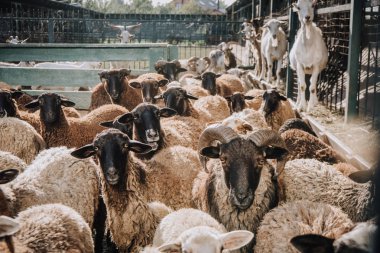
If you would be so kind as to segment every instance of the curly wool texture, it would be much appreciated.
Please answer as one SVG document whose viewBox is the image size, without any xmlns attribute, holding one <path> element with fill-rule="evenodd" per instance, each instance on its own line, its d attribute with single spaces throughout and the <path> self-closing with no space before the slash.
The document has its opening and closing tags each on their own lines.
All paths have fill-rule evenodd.
<svg viewBox="0 0 380 253">
<path fill-rule="evenodd" d="M 194 207 L 194 204 L 192 200 L 192 188 L 193 182 L 200 170 L 201 166 L 199 161 L 197 152 L 195 150 L 181 146 L 172 146 L 164 149 L 157 153 L 149 160 L 145 161 L 147 168 L 147 182 L 146 197 L 152 201 L 157 200 L 174 209 L 189 207 Z"/>
<path fill-rule="evenodd" d="M 74 150 L 63 147 L 48 149 L 40 153 L 32 163 L 15 179 L 11 182 L 5 185 L 1 185 L 0 189 L 4 193 L 13 216 L 19 212 L 29 207 L 40 204 L 55 203 L 60 203 L 69 206 L 81 214 L 92 228 L 95 212 L 98 206 L 99 185 L 97 176 L 95 163 L 90 159 L 81 160 L 69 155 Z"/>
<path fill-rule="evenodd" d="M 131 252 L 138 252 L 141 246 L 152 244 L 155 229 L 159 222 L 159 218 L 154 215 L 142 194 L 142 188 L 145 187 L 145 171 L 144 164 L 137 160 L 129 153 L 127 175 L 123 184 L 125 188 L 120 190 L 107 184 L 106 180 L 102 171 L 99 171 L 102 193 L 107 212 L 107 224 L 110 231 L 112 240 L 115 242 L 120 252 L 126 253 Z M 97 170 L 101 170 L 99 166 Z"/>
<path fill-rule="evenodd" d="M 157 228 L 154 236 L 153 245 L 157 247 L 167 243 L 176 241 L 180 236 L 184 232 L 189 229 L 200 226 L 203 226 L 206 231 L 208 227 L 209 228 L 216 232 L 218 232 L 221 234 L 227 232 L 224 226 L 208 214 L 199 210 L 189 208 L 185 208 L 171 213 L 164 218 L 160 223 Z"/>
<path fill-rule="evenodd" d="M 322 235 L 329 238 L 336 239 L 348 232 L 354 227 L 353 223 L 343 211 L 336 207 L 327 204 L 310 202 L 311 201 L 300 201 L 290 202 L 276 208 L 267 213 L 262 221 L 257 234 L 257 243 L 254 249 L 255 252 L 266 253 L 298 253 L 299 251 L 291 245 L 290 240 L 295 236 L 307 234 L 315 234 Z"/>
<path fill-rule="evenodd" d="M 222 97 L 217 95 L 215 96 L 208 96 L 199 98 L 198 100 L 194 102 L 193 106 L 195 110 L 199 113 L 200 117 L 200 121 L 207 123 L 211 122 L 220 121 L 226 118 L 230 115 L 230 110 L 227 101 Z"/>
<path fill-rule="evenodd" d="M 24 211 L 20 212 L 16 219 L 20 225 L 20 230 L 12 237 L 15 242 L 16 252 L 20 253 L 43 252 L 73 252 L 90 253 L 94 252 L 91 231 L 89 226 L 79 214 L 71 208 L 60 204 L 48 204 L 46 205 L 34 206 Z M 27 251 L 19 250 L 18 245 L 22 245 L 28 249 Z"/>
<path fill-rule="evenodd" d="M 236 132 L 240 134 L 245 134 L 261 129 L 267 129 L 269 128 L 267 124 L 266 123 L 265 119 L 261 113 L 251 109 L 244 109 L 243 111 L 236 113 L 234 113 L 227 118 L 222 121 L 222 124 L 230 127 Z M 246 124 L 247 124 L 251 127 L 248 129 Z"/>
<path fill-rule="evenodd" d="M 20 172 L 24 171 L 27 165 L 23 160 L 16 156 L 15 156 L 9 152 L 1 151 L 0 149 L 0 172 L 7 169 L 16 169 Z"/>
<path fill-rule="evenodd" d="M 247 96 L 253 96 L 254 98 L 255 99 L 245 101 L 246 105 L 246 107 L 257 111 L 260 109 L 263 99 L 263 95 L 265 91 L 266 90 L 255 89 L 251 89 L 253 90 L 249 90 L 244 94 Z"/>
<path fill-rule="evenodd" d="M 229 96 L 233 95 L 234 92 L 244 92 L 244 89 L 242 81 L 237 77 L 235 75 L 227 74 L 223 74 L 223 75 L 217 78 L 216 79 L 216 84 L 217 94 L 223 97 Z"/>
<path fill-rule="evenodd" d="M 374 216 L 374 202 L 373 187 L 372 183 L 361 184 L 354 182 L 339 172 L 332 166 L 313 159 L 297 159 L 286 163 L 284 172 L 285 196 L 287 201 L 306 200 L 325 203 L 339 207 L 355 222 L 366 221 Z"/>
<path fill-rule="evenodd" d="M 332 164 L 337 163 L 341 160 L 338 154 L 329 146 L 323 142 L 318 138 L 304 131 L 297 129 L 291 129 L 282 133 L 281 136 L 284 140 L 287 148 L 289 152 L 288 156 L 288 160 L 301 159 L 315 159 L 322 162 L 326 162 Z"/>
<path fill-rule="evenodd" d="M 112 120 L 120 115 L 128 112 L 128 110 L 121 106 L 117 105 L 105 105 L 100 107 L 81 118 L 71 118 L 65 116 L 62 110 L 60 112 L 60 120 L 52 126 L 47 125 L 41 120 L 41 134 L 49 147 L 65 146 L 70 147 L 80 147 L 92 142 L 97 133 L 98 133 L 105 129 L 99 123 Z"/>
<path fill-rule="evenodd" d="M 273 130 L 277 132 L 284 123 L 287 120 L 291 118 L 296 118 L 295 112 L 293 110 L 291 105 L 288 100 L 286 101 L 280 101 L 277 109 L 269 114 L 268 115 L 264 115 L 267 123 L 272 129 Z"/>
<path fill-rule="evenodd" d="M 224 173 L 220 160 L 213 159 L 209 161 L 207 165 L 209 174 L 203 171 L 200 172 L 194 181 L 193 190 L 193 198 L 196 204 L 199 209 L 208 213 L 226 227 L 228 231 L 243 229 L 251 231 L 255 233 L 264 215 L 277 204 L 276 190 L 276 186 L 273 180 L 274 170 L 268 163 L 262 169 L 260 181 L 255 193 L 254 201 L 248 209 L 242 211 L 237 209 L 231 203 L 229 197 L 229 190 L 225 184 Z"/>
<path fill-rule="evenodd" d="M 119 101 L 116 103 L 112 101 L 110 96 L 107 92 L 104 84 L 102 83 L 97 84 L 92 90 L 91 102 L 89 110 L 91 111 L 96 109 L 103 105 L 110 104 L 117 104 L 122 106 L 130 110 L 131 110 L 139 104 L 143 102 L 141 95 L 139 90 L 134 89 L 128 85 L 128 79 L 125 77 L 122 83 L 123 88 L 123 92 L 121 93 Z"/>
<path fill-rule="evenodd" d="M 0 150 L 7 151 L 20 158 L 29 164 L 41 150 L 45 149 L 46 145 L 44 140 L 30 124 L 17 118 L 8 117 L 4 118 L 0 118 Z"/>
</svg>

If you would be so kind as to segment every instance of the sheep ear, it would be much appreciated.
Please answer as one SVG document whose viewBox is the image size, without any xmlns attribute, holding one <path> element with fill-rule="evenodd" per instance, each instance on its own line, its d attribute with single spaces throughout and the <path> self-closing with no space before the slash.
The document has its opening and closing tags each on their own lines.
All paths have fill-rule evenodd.
<svg viewBox="0 0 380 253">
<path fill-rule="evenodd" d="M 158 82 L 159 87 L 162 87 L 168 84 L 169 82 L 169 80 L 165 79 L 163 79 Z"/>
<path fill-rule="evenodd" d="M 93 144 L 90 144 L 86 145 L 77 149 L 72 152 L 71 153 L 72 156 L 79 159 L 84 159 L 92 156 L 97 152 L 95 152 Z"/>
<path fill-rule="evenodd" d="M 163 99 L 163 95 L 161 94 L 154 96 L 154 99 Z"/>
<path fill-rule="evenodd" d="M 0 216 L 0 237 L 2 238 L 6 236 L 10 236 L 14 234 L 19 231 L 20 227 L 19 223 L 16 220 L 6 216 Z"/>
<path fill-rule="evenodd" d="M 297 4 L 295 3 L 293 3 L 292 8 L 292 9 L 294 12 L 298 12 L 299 10 L 299 8 Z"/>
<path fill-rule="evenodd" d="M 109 128 L 113 128 L 114 126 L 113 125 L 113 121 L 104 121 L 106 122 L 102 122 L 98 125 Z"/>
<path fill-rule="evenodd" d="M 13 99 L 17 99 L 23 95 L 24 93 L 20 91 L 16 90 L 15 91 L 11 91 L 11 96 Z"/>
<path fill-rule="evenodd" d="M 283 95 L 280 94 L 279 96 L 280 100 L 287 101 L 287 98 Z"/>
<path fill-rule="evenodd" d="M 202 76 L 198 75 L 199 76 L 193 76 L 194 79 L 198 80 L 202 80 Z"/>
<path fill-rule="evenodd" d="M 103 71 L 99 73 L 98 73 L 100 80 L 101 80 L 106 77 L 107 71 Z"/>
<path fill-rule="evenodd" d="M 38 98 L 34 100 L 25 105 L 25 109 L 26 108 L 30 109 L 39 107 L 39 100 Z"/>
<path fill-rule="evenodd" d="M 117 122 L 121 124 L 129 124 L 133 122 L 134 118 L 133 114 L 131 113 L 127 113 L 123 115 L 117 119 Z"/>
<path fill-rule="evenodd" d="M 160 117 L 171 117 L 177 114 L 177 111 L 174 110 L 170 108 L 165 107 L 165 108 L 160 109 Z"/>
<path fill-rule="evenodd" d="M 208 146 L 210 147 L 205 147 L 200 150 L 200 154 L 203 156 L 211 158 L 219 158 L 220 154 L 220 147 L 218 146 L 214 147 L 216 146 Z"/>
<path fill-rule="evenodd" d="M 359 171 L 352 173 L 348 176 L 351 180 L 357 183 L 366 183 L 374 179 L 374 169 L 368 169 L 370 170 L 365 170 Z"/>
<path fill-rule="evenodd" d="M 151 151 L 152 151 L 152 147 L 149 145 L 136 141 L 130 140 L 128 146 L 129 150 L 130 150 L 136 153 L 141 154 L 145 154 Z"/>
<path fill-rule="evenodd" d="M 129 86 L 136 89 L 140 89 L 142 88 L 141 83 L 135 80 L 131 80 L 129 83 Z"/>
<path fill-rule="evenodd" d="M 231 102 L 231 96 L 227 96 L 225 97 L 224 98 L 229 102 Z"/>
<path fill-rule="evenodd" d="M 218 78 L 223 75 L 221 74 L 216 74 L 216 78 Z"/>
<path fill-rule="evenodd" d="M 239 231 L 234 231 L 227 233 L 223 234 L 220 239 L 223 245 L 223 249 L 226 249 L 232 251 L 232 250 L 236 250 L 246 245 L 253 239 L 254 235 L 252 232 L 245 230 L 237 230 Z"/>
<path fill-rule="evenodd" d="M 65 99 L 61 99 L 61 105 L 62 105 L 66 107 L 74 107 L 75 105 L 75 103 L 69 100 Z"/>
<path fill-rule="evenodd" d="M 185 97 L 189 99 L 198 100 L 198 97 L 196 97 L 189 93 L 186 93 Z"/>
<path fill-rule="evenodd" d="M 189 71 L 185 68 L 180 67 L 177 71 L 177 73 Z"/>
<path fill-rule="evenodd" d="M 4 184 L 9 182 L 16 178 L 19 173 L 19 171 L 15 169 L 7 169 L 0 172 L 0 184 Z"/>
<path fill-rule="evenodd" d="M 158 249 L 160 252 L 167 253 L 181 253 L 182 249 L 181 248 L 181 244 L 179 243 L 169 243 L 171 244 L 166 244 L 159 247 Z"/>
<path fill-rule="evenodd" d="M 120 69 L 119 73 L 121 77 L 125 77 L 129 75 L 130 75 L 131 71 L 130 69 Z"/>
<path fill-rule="evenodd" d="M 284 148 L 275 146 L 266 146 L 268 147 L 264 147 L 263 153 L 264 151 L 264 157 L 267 159 L 278 159 L 282 157 L 288 153 L 288 150 Z"/>
<path fill-rule="evenodd" d="M 251 96 L 244 96 L 245 100 L 252 100 L 256 97 Z"/>
<path fill-rule="evenodd" d="M 334 252 L 333 244 L 334 240 L 320 235 L 312 234 L 308 234 L 304 235 L 301 235 L 293 237 L 290 241 L 293 246 L 301 252 L 304 253 L 312 252 L 325 253 Z"/>
</svg>

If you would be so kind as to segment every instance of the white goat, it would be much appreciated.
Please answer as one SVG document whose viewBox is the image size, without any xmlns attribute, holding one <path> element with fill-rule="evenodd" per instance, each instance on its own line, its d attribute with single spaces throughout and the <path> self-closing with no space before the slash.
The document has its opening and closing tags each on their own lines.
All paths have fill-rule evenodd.
<svg viewBox="0 0 380 253">
<path fill-rule="evenodd" d="M 321 30 L 313 23 L 315 0 L 298 0 L 296 4 L 293 5 L 293 11 L 298 12 L 298 16 L 301 24 L 301 28 L 298 32 L 295 42 L 290 52 L 289 59 L 290 57 L 290 65 L 292 69 L 296 70 L 298 81 L 298 92 L 296 105 L 298 110 L 305 110 L 307 106 L 307 111 L 311 111 L 318 102 L 316 89 L 317 87 L 317 81 L 319 73 L 326 67 L 328 59 L 328 53 L 326 45 L 323 39 Z M 306 85 L 305 80 L 305 74 L 311 74 L 310 85 L 310 99 L 308 105 L 305 96 Z"/>
<path fill-rule="evenodd" d="M 276 86 L 279 87 L 280 81 L 280 73 L 282 65 L 283 57 L 286 51 L 287 47 L 287 41 L 286 36 L 281 26 L 283 22 L 273 19 L 269 20 L 262 28 L 266 28 L 264 31 L 261 42 L 262 69 L 260 79 L 263 79 L 265 74 L 266 68 L 268 65 L 267 78 L 267 82 L 269 83 L 271 82 L 273 61 L 277 61 L 276 75 L 277 79 L 276 82 Z"/>
<path fill-rule="evenodd" d="M 225 53 L 223 52 L 221 44 L 220 46 L 219 44 L 218 49 L 211 50 L 209 54 L 210 64 L 208 68 L 205 72 L 208 71 L 216 73 L 221 73 L 225 71 L 224 61 L 225 57 Z"/>
</svg>

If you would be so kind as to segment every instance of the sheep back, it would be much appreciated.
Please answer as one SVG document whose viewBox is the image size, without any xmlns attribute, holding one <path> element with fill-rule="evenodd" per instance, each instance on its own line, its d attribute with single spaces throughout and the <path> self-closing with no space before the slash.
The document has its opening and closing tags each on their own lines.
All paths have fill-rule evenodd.
<svg viewBox="0 0 380 253">
<path fill-rule="evenodd" d="M 263 97 L 262 97 L 265 91 L 266 90 L 253 89 L 252 90 L 248 90 L 245 94 L 247 96 L 253 96 L 254 98 L 255 99 L 245 101 L 246 103 L 247 108 L 249 108 L 257 111 L 258 110 L 260 109 L 263 99 Z"/>
<path fill-rule="evenodd" d="M 204 123 L 219 121 L 223 120 L 223 119 L 228 117 L 230 113 L 230 110 L 227 101 L 222 97 L 217 95 L 215 96 L 210 96 L 202 97 L 195 101 L 193 105 L 194 109 L 198 111 L 200 116 L 201 121 L 206 122 Z"/>
<path fill-rule="evenodd" d="M 9 152 L 1 151 L 0 149 L 0 171 L 2 171 L 8 169 L 16 169 L 20 172 L 21 172 L 25 169 L 27 165 L 26 164 L 23 160 Z"/>
<path fill-rule="evenodd" d="M 273 112 L 265 116 L 266 121 L 269 126 L 271 126 L 272 130 L 276 131 L 277 132 L 284 123 L 287 120 L 291 118 L 295 118 L 296 116 L 293 110 L 291 105 L 288 100 L 284 101 L 280 101 L 280 103 L 277 109 Z"/>
<path fill-rule="evenodd" d="M 234 92 L 244 92 L 244 89 L 242 81 L 237 77 L 235 75 L 227 74 L 223 74 L 223 75 L 217 78 L 216 81 L 217 94 L 223 97 L 229 96 L 233 95 Z"/>
</svg>

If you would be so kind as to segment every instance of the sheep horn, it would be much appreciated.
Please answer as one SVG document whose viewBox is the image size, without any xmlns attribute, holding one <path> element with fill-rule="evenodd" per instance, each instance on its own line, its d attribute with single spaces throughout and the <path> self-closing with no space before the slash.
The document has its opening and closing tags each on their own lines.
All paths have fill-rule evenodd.
<svg viewBox="0 0 380 253">
<path fill-rule="evenodd" d="M 158 60 L 155 64 L 155 70 L 158 71 L 161 69 L 162 69 L 163 65 L 164 65 L 168 62 L 163 60 Z"/>
<path fill-rule="evenodd" d="M 214 141 L 219 141 L 222 143 L 227 143 L 236 138 L 239 138 L 239 135 L 229 127 L 223 125 L 218 123 L 219 124 L 214 124 L 210 125 L 204 130 L 200 136 L 199 141 L 198 148 L 198 152 L 203 148 L 209 146 Z M 206 170 L 206 168 L 207 158 L 199 154 L 199 158 L 205 170 Z"/>
<path fill-rule="evenodd" d="M 261 129 L 254 132 L 248 136 L 248 139 L 252 141 L 255 145 L 259 147 L 272 146 L 278 147 L 286 149 L 286 145 L 284 141 L 280 135 L 276 132 L 272 130 L 268 129 Z"/>
</svg>

